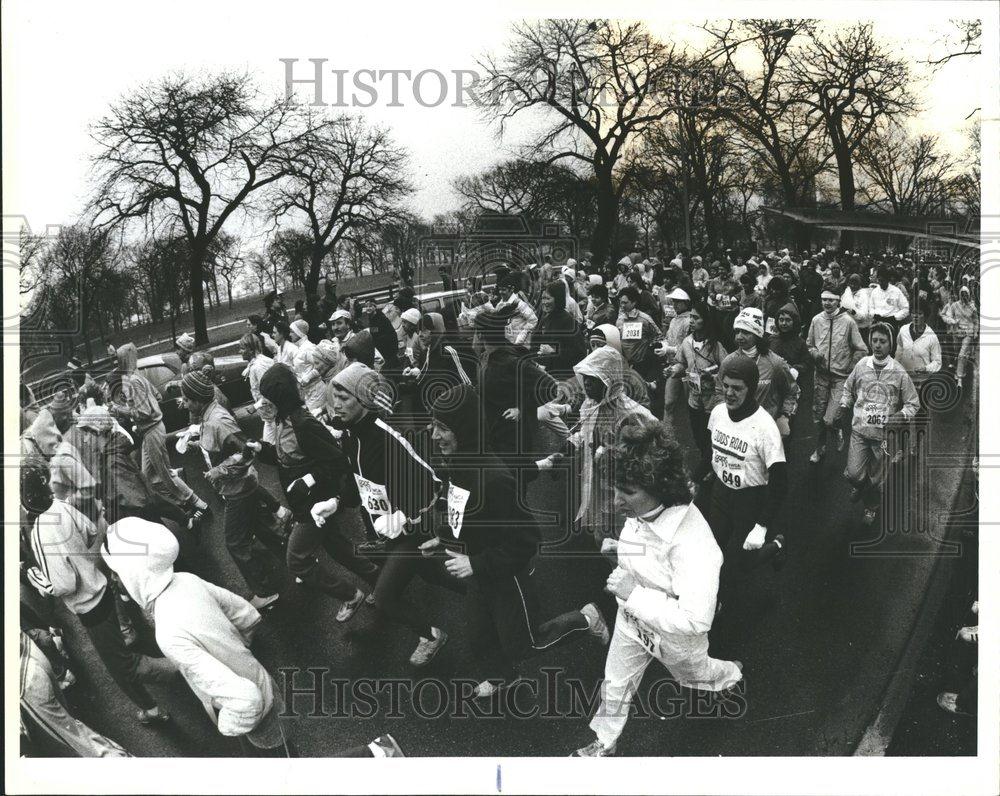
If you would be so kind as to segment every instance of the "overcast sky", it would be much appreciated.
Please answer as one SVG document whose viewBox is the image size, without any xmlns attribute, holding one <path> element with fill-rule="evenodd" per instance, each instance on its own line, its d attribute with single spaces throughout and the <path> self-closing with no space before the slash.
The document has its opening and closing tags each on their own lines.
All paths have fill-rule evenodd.
<svg viewBox="0 0 1000 796">
<path fill-rule="evenodd" d="M 325 69 L 436 70 L 450 76 L 455 70 L 474 69 L 477 54 L 501 50 L 512 20 L 525 15 L 607 15 L 611 10 L 645 18 L 652 30 L 663 36 L 700 40 L 692 22 L 663 19 L 669 5 L 650 5 L 646 12 L 626 6 L 579 2 L 545 11 L 536 4 L 461 11 L 421 3 L 399 12 L 369 1 L 345 10 L 338 2 L 317 4 L 232 2 L 26 2 L 3 2 L 3 105 L 4 215 L 25 215 L 33 228 L 72 221 L 88 197 L 88 158 L 95 149 L 87 128 L 120 95 L 171 70 L 247 69 L 274 93 L 284 91 L 282 58 L 298 58 L 296 77 L 311 76 L 310 58 L 328 58 Z M 454 177 L 486 168 L 509 154 L 530 133 L 530 121 L 514 126 L 502 143 L 473 108 L 419 107 L 407 80 L 400 83 L 400 107 L 385 107 L 389 101 L 388 80 L 383 80 L 377 104 L 364 112 L 369 118 L 391 126 L 398 140 L 410 149 L 417 192 L 411 204 L 425 218 L 454 208 L 458 200 L 448 185 Z M 983 58 L 957 60 L 934 75 L 918 93 L 926 108 L 916 125 L 939 134 L 953 151 L 964 147 L 963 118 L 981 104 Z M 852 5 L 844 2 L 821 7 L 825 12 L 876 17 L 876 31 L 915 59 L 924 59 L 950 27 L 947 18 L 962 15 L 955 4 L 925 2 Z M 738 15 L 738 9 L 699 3 L 697 13 L 719 17 Z M 433 102 L 439 83 L 430 75 L 421 92 L 425 101 Z M 336 87 L 332 73 L 327 73 L 323 93 L 332 101 Z M 785 6 L 784 13 L 806 14 L 802 3 Z M 781 16 L 782 8 L 774 4 L 770 17 Z"/>
</svg>

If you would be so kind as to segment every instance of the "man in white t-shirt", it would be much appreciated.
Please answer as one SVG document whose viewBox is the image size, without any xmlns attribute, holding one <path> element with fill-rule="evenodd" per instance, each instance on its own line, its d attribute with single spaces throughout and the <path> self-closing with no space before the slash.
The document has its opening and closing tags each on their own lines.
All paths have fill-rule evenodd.
<svg viewBox="0 0 1000 796">
<path fill-rule="evenodd" d="M 707 518 L 727 563 L 735 558 L 727 549 L 735 530 L 738 539 L 745 535 L 741 553 L 736 554 L 743 569 L 752 569 L 770 560 L 777 571 L 783 565 L 785 554 L 784 535 L 776 534 L 767 542 L 768 527 L 772 525 L 787 489 L 787 468 L 781 436 L 774 419 L 756 401 L 755 396 L 759 375 L 755 361 L 746 357 L 726 358 L 721 369 L 724 402 L 714 408 L 709 419 L 709 430 L 712 448 L 712 466 L 718 482 L 713 484 Z"/>
</svg>

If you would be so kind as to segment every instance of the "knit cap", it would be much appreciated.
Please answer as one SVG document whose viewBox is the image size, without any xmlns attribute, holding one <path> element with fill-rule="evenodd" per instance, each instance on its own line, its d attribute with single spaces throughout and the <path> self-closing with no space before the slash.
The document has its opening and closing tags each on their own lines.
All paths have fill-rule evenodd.
<svg viewBox="0 0 1000 796">
<path fill-rule="evenodd" d="M 190 371 L 182 376 L 181 381 L 181 390 L 183 395 L 188 398 L 203 403 L 210 403 L 214 398 L 214 384 L 206 377 L 202 371 Z"/>
<path fill-rule="evenodd" d="M 756 361 L 738 351 L 725 356 L 720 369 L 720 374 L 722 378 L 728 377 L 745 382 L 748 388 L 748 395 L 752 396 L 756 394 L 759 378 L 759 370 Z"/>
</svg>

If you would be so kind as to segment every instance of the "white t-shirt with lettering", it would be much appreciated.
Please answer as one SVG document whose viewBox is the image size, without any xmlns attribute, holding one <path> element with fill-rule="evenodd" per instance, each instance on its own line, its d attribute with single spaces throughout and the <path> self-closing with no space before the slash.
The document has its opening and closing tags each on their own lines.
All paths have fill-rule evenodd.
<svg viewBox="0 0 1000 796">
<path fill-rule="evenodd" d="M 711 413 L 708 426 L 712 445 L 712 466 L 717 477 L 727 488 L 742 489 L 766 485 L 768 481 L 767 469 L 777 462 L 785 462 L 785 457 L 780 433 L 774 420 L 766 410 L 760 406 L 754 414 L 736 423 L 730 419 L 725 403 L 716 406 Z"/>
</svg>

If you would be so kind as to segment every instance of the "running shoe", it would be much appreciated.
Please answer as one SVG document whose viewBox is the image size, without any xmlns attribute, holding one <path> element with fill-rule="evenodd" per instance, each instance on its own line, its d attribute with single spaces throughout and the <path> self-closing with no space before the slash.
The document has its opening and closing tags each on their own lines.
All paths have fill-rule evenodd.
<svg viewBox="0 0 1000 796">
<path fill-rule="evenodd" d="M 596 605 L 593 603 L 589 603 L 580 610 L 588 622 L 588 632 L 596 637 L 600 642 L 602 646 L 607 646 L 610 641 L 610 631 L 604 619 Z"/>
<path fill-rule="evenodd" d="M 279 593 L 266 596 L 259 596 L 255 595 L 251 597 L 250 602 L 253 607 L 258 611 L 262 611 L 274 605 L 279 600 Z"/>
<path fill-rule="evenodd" d="M 962 627 L 957 633 L 956 638 L 968 643 L 978 643 L 978 625 L 974 626 L 970 626 Z"/>
<path fill-rule="evenodd" d="M 877 510 L 873 508 L 867 508 L 864 510 L 863 521 L 864 525 L 868 526 L 872 525 L 875 521 L 877 513 Z"/>
<path fill-rule="evenodd" d="M 167 723 L 170 719 L 170 715 L 158 705 L 150 709 L 139 709 L 135 715 L 137 720 L 144 725 L 149 725 Z"/>
<path fill-rule="evenodd" d="M 576 750 L 570 757 L 603 757 L 614 756 L 616 749 L 616 744 L 606 747 L 598 740 L 596 739 L 586 746 Z"/>
<path fill-rule="evenodd" d="M 405 756 L 398 743 L 391 734 L 387 733 L 377 738 L 367 746 L 372 751 L 373 757 L 384 757 L 388 758 Z"/>
<path fill-rule="evenodd" d="M 810 457 L 809 462 L 813 464 L 818 464 L 822 459 L 825 455 L 825 447 L 821 447 L 816 449 Z"/>
<path fill-rule="evenodd" d="M 60 690 L 65 691 L 74 685 L 77 681 L 75 675 L 67 668 L 63 676 L 58 683 Z"/>
<path fill-rule="evenodd" d="M 944 710 L 954 715 L 971 716 L 974 714 L 959 709 L 957 702 L 958 694 L 951 692 L 942 692 L 937 695 L 937 704 Z"/>
<path fill-rule="evenodd" d="M 365 595 L 363 591 L 357 589 L 354 597 L 350 600 L 343 603 L 335 616 L 336 621 L 342 623 L 346 622 L 352 618 L 365 599 Z"/>
<path fill-rule="evenodd" d="M 421 667 L 427 665 L 444 645 L 448 639 L 448 635 L 442 630 L 438 628 L 432 628 L 432 638 L 429 639 L 421 637 L 417 646 L 409 659 L 409 663 L 416 667 Z"/>
</svg>

